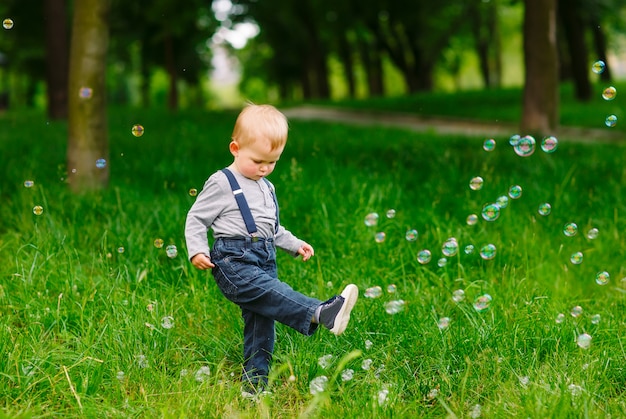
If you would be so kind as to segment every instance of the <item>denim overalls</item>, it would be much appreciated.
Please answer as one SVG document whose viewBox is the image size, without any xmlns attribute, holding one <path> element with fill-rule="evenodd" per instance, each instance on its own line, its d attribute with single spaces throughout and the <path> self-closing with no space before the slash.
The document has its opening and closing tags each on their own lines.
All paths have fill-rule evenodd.
<svg viewBox="0 0 626 419">
<path fill-rule="evenodd" d="M 244 325 L 243 347 L 244 351 L 243 378 L 254 386 L 262 386 L 266 383 L 273 351 L 275 338 L 275 321 L 282 323 L 307 336 L 313 334 L 318 325 L 311 322 L 315 311 L 322 301 L 306 296 L 294 290 L 288 285 L 277 278 L 276 250 L 273 238 L 265 238 L 255 237 L 256 225 L 241 189 L 232 173 L 227 169 L 222 169 L 229 181 L 250 236 L 246 237 L 218 238 L 213 245 L 210 256 L 215 266 L 212 270 L 216 283 L 225 297 L 236 304 L 241 308 Z M 277 211 L 276 225 L 278 229 L 278 206 L 275 195 L 272 189 Z"/>
</svg>

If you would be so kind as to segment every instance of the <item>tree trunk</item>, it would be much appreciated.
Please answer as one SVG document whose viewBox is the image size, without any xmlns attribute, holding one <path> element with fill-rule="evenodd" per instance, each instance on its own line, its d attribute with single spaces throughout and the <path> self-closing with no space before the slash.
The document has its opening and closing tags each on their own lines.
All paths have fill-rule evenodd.
<svg viewBox="0 0 626 419">
<path fill-rule="evenodd" d="M 344 31 L 342 35 L 339 38 L 338 42 L 339 48 L 338 47 L 339 58 L 343 67 L 348 87 L 348 95 L 351 99 L 356 97 L 356 85 L 353 56 L 347 31 Z"/>
<path fill-rule="evenodd" d="M 580 101 L 589 101 L 592 96 L 592 90 L 589 78 L 588 51 L 585 36 L 584 26 L 580 13 L 580 7 L 576 4 L 570 4 L 571 0 L 558 0 L 558 11 L 563 27 L 563 32 L 566 38 L 571 67 L 571 74 L 573 78 L 576 99 Z"/>
<path fill-rule="evenodd" d="M 106 105 L 106 88 L 105 83 L 106 57 L 109 37 L 108 22 L 110 0 L 82 0 L 74 3 L 74 11 L 70 55 L 69 82 L 68 143 L 67 158 L 68 182 L 73 192 L 80 192 L 101 189 L 108 185 L 109 175 L 108 157 L 109 153 Z"/>
<path fill-rule="evenodd" d="M 594 61 L 598 60 L 602 60 L 606 65 L 605 69 L 600 75 L 600 79 L 604 82 L 610 82 L 612 79 L 612 75 L 609 64 L 607 58 L 607 42 L 605 33 L 602 28 L 599 22 L 592 20 L 591 24 L 591 28 L 593 36 L 593 41 L 594 51 L 596 55 L 596 59 Z"/>
<path fill-rule="evenodd" d="M 524 37 L 524 49 L 525 81 L 523 97 L 523 106 L 521 126 L 522 131 L 529 134 L 549 134 L 558 127 L 558 106 L 559 96 L 558 73 L 558 63 L 556 47 L 556 0 L 525 0 L 524 25 L 523 31 Z"/>
<path fill-rule="evenodd" d="M 53 119 L 63 119 L 67 118 L 68 112 L 68 104 L 67 100 L 68 86 L 68 70 L 69 44 L 67 34 L 66 0 L 45 0 L 46 63 L 47 95 L 48 102 L 47 107 L 48 116 Z"/>
</svg>

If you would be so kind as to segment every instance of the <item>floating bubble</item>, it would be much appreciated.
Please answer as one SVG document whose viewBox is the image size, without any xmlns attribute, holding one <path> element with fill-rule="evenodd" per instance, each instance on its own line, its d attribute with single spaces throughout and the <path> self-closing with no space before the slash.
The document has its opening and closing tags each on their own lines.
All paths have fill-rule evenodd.
<svg viewBox="0 0 626 419">
<path fill-rule="evenodd" d="M 595 325 L 599 324 L 601 320 L 601 315 L 599 314 L 594 314 L 591 318 L 591 323 Z"/>
<path fill-rule="evenodd" d="M 450 323 L 450 318 L 448 317 L 443 317 L 441 318 L 440 318 L 437 325 L 440 330 L 443 330 L 449 327 Z"/>
<path fill-rule="evenodd" d="M 533 136 L 528 135 L 524 135 L 526 136 L 521 137 L 517 143 L 514 147 L 514 150 L 517 155 L 523 157 L 527 157 L 533 154 L 535 150 L 536 141 Z"/>
<path fill-rule="evenodd" d="M 143 126 L 138 124 L 134 124 L 131 130 L 132 135 L 136 137 L 140 137 L 144 134 L 145 130 Z"/>
<path fill-rule="evenodd" d="M 434 399 L 438 396 L 439 392 L 439 389 L 435 388 L 433 388 L 428 392 L 427 397 L 430 400 Z"/>
<path fill-rule="evenodd" d="M 137 363 L 139 368 L 148 368 L 149 364 L 149 363 L 146 356 L 142 354 L 138 355 L 137 356 Z"/>
<path fill-rule="evenodd" d="M 419 251 L 417 255 L 417 259 L 420 264 L 426 264 L 430 262 L 431 258 L 431 253 L 428 249 L 424 249 Z"/>
<path fill-rule="evenodd" d="M 452 296 L 452 300 L 456 303 L 458 303 L 464 300 L 465 298 L 465 294 L 464 290 L 460 289 L 456 289 L 458 290 L 453 291 Z"/>
<path fill-rule="evenodd" d="M 190 188 L 188 192 L 190 196 L 194 197 L 197 196 L 198 192 L 197 189 L 193 188 Z"/>
<path fill-rule="evenodd" d="M 588 349 L 590 346 L 592 338 L 589 334 L 585 333 L 583 333 L 577 337 L 577 344 L 580 348 L 584 349 Z"/>
<path fill-rule="evenodd" d="M 168 245 L 166 248 L 166 253 L 169 258 L 175 258 L 178 254 L 177 248 L 176 246 L 172 244 L 173 245 Z"/>
<path fill-rule="evenodd" d="M 581 264 L 583 261 L 583 253 L 581 252 L 576 252 L 572 254 L 570 258 L 571 263 L 577 265 Z"/>
<path fill-rule="evenodd" d="M 456 238 L 452 237 L 453 238 L 449 238 L 443 243 L 442 247 L 442 251 L 443 255 L 447 257 L 451 257 L 455 256 L 458 252 L 458 250 L 459 246 L 457 241 Z"/>
<path fill-rule="evenodd" d="M 377 397 L 379 406 L 383 406 L 386 402 L 388 397 L 389 391 L 388 389 L 384 388 L 378 392 L 378 393 Z"/>
<path fill-rule="evenodd" d="M 552 153 L 557 149 L 558 145 L 558 141 L 556 137 L 552 136 L 548 136 L 543 139 L 541 144 L 541 148 L 544 152 L 548 153 Z"/>
<path fill-rule="evenodd" d="M 529 384 L 530 380 L 531 379 L 527 376 L 523 376 L 519 378 L 520 385 L 524 387 L 525 387 Z"/>
<path fill-rule="evenodd" d="M 354 375 L 354 370 L 350 369 L 346 369 L 342 371 L 341 376 L 342 381 L 349 381 L 353 379 Z"/>
<path fill-rule="evenodd" d="M 405 306 L 405 302 L 402 300 L 393 300 L 385 303 L 385 310 L 388 314 L 393 315 L 403 311 L 403 310 Z"/>
<path fill-rule="evenodd" d="M 508 194 L 511 199 L 519 199 L 522 195 L 522 187 L 518 185 L 514 185 L 509 188 Z"/>
<path fill-rule="evenodd" d="M 370 369 L 373 362 L 372 359 L 368 359 L 370 358 L 366 359 L 365 359 L 362 361 L 361 368 L 366 371 Z"/>
<path fill-rule="evenodd" d="M 102 158 L 96 160 L 96 168 L 101 169 L 105 168 L 106 166 L 106 160 Z"/>
<path fill-rule="evenodd" d="M 548 203 L 543 203 L 539 205 L 538 209 L 538 213 L 543 216 L 548 216 L 551 212 L 551 205 Z"/>
<path fill-rule="evenodd" d="M 564 227 L 563 231 L 564 235 L 568 237 L 572 237 L 576 235 L 578 231 L 578 228 L 576 224 L 572 222 L 573 223 L 567 223 Z"/>
<path fill-rule="evenodd" d="M 396 293 L 397 292 L 397 288 L 395 284 L 391 284 L 387 286 L 387 292 L 390 294 Z"/>
<path fill-rule="evenodd" d="M 153 243 L 155 247 L 159 249 L 163 247 L 164 243 L 164 241 L 162 239 L 158 238 L 156 239 L 155 239 Z"/>
<path fill-rule="evenodd" d="M 587 233 L 587 238 L 590 240 L 594 240 L 598 237 L 599 233 L 599 230 L 596 228 L 591 228 Z"/>
<path fill-rule="evenodd" d="M 386 216 L 389 220 L 390 219 L 394 218 L 396 215 L 396 210 L 394 209 L 389 209 L 388 211 L 387 209 Z"/>
<path fill-rule="evenodd" d="M 605 120 L 605 124 L 606 126 L 611 128 L 616 126 L 617 122 L 618 119 L 616 115 L 608 115 Z"/>
<path fill-rule="evenodd" d="M 25 182 L 24 180 L 24 187 L 27 188 L 32 188 L 34 185 L 34 181 L 30 180 L 26 180 Z"/>
<path fill-rule="evenodd" d="M 607 101 L 611 101 L 611 100 L 615 99 L 616 95 L 617 92 L 615 87 L 611 86 L 605 88 L 602 93 L 602 98 Z"/>
<path fill-rule="evenodd" d="M 493 203 L 490 203 L 483 206 L 482 211 L 481 213 L 483 218 L 487 221 L 492 222 L 498 219 L 500 215 L 500 208 L 497 204 Z"/>
<path fill-rule="evenodd" d="M 471 226 L 472 226 L 476 224 L 478 220 L 478 216 L 475 214 L 471 214 L 467 216 L 466 223 Z"/>
<path fill-rule="evenodd" d="M 315 378 L 310 382 L 309 389 L 311 394 L 314 395 L 324 392 L 326 388 L 328 383 L 328 379 L 327 377 L 322 375 Z"/>
<path fill-rule="evenodd" d="M 512 146 L 516 146 L 518 143 L 521 137 L 521 136 L 517 134 L 513 134 L 509 139 L 509 144 Z"/>
<path fill-rule="evenodd" d="M 384 232 L 377 232 L 375 235 L 375 240 L 377 243 L 381 243 L 385 241 L 386 237 L 386 233 Z"/>
<path fill-rule="evenodd" d="M 93 93 L 93 89 L 89 87 L 81 87 L 79 90 L 79 97 L 83 99 L 89 99 L 92 97 Z"/>
<path fill-rule="evenodd" d="M 405 239 L 408 241 L 413 242 L 411 241 L 416 241 L 418 237 L 418 233 L 417 230 L 413 229 L 410 229 L 406 231 L 405 235 Z"/>
<path fill-rule="evenodd" d="M 495 149 L 496 145 L 496 141 L 493 139 L 486 139 L 483 144 L 483 149 L 488 152 L 492 151 Z"/>
<path fill-rule="evenodd" d="M 373 344 L 373 342 L 368 339 L 369 340 L 365 340 L 364 345 L 366 350 L 370 350 L 372 348 Z"/>
<path fill-rule="evenodd" d="M 122 381 L 126 380 L 125 379 L 125 375 L 124 371 L 118 371 L 116 375 L 117 380 Z"/>
<path fill-rule="evenodd" d="M 477 404 L 473 406 L 469 413 L 470 418 L 475 419 L 479 418 L 482 414 L 482 408 L 480 404 Z"/>
<path fill-rule="evenodd" d="M 118 247 L 117 251 L 120 255 L 121 254 L 125 252 L 125 248 L 123 247 Z"/>
<path fill-rule="evenodd" d="M 207 366 L 202 366 L 196 371 L 195 376 L 195 380 L 198 382 L 204 382 L 210 375 L 210 368 Z"/>
<path fill-rule="evenodd" d="M 163 316 L 161 320 L 161 327 L 165 329 L 170 329 L 174 327 L 174 318 L 171 316 Z"/>
<path fill-rule="evenodd" d="M 487 244 L 481 248 L 480 253 L 481 258 L 485 260 L 491 260 L 495 258 L 496 254 L 496 246 L 492 244 Z"/>
<path fill-rule="evenodd" d="M 473 253 L 475 249 L 474 245 L 470 244 L 466 246 L 464 250 L 467 255 L 473 254 Z"/>
<path fill-rule="evenodd" d="M 575 384 L 571 384 L 568 386 L 568 390 L 573 397 L 577 397 L 581 395 L 583 391 L 583 388 L 580 386 Z"/>
<path fill-rule="evenodd" d="M 332 362 L 333 356 L 332 354 L 326 354 L 328 355 L 324 355 L 319 358 L 318 359 L 318 365 L 324 369 L 326 369 L 330 366 Z"/>
<path fill-rule="evenodd" d="M 488 294 L 477 296 L 473 304 L 474 309 L 479 312 L 482 312 L 487 310 L 490 306 L 492 299 L 492 297 Z"/>
<path fill-rule="evenodd" d="M 558 324 L 562 324 L 565 319 L 565 315 L 563 313 L 559 313 L 556 317 L 555 322 Z"/>
<path fill-rule="evenodd" d="M 474 190 L 474 191 L 482 189 L 484 181 L 482 177 L 478 176 L 477 176 L 475 177 L 474 177 L 470 180 L 469 185 L 470 189 Z"/>
<path fill-rule="evenodd" d="M 368 214 L 367 214 L 364 221 L 366 226 L 370 227 L 373 226 L 377 225 L 379 217 L 379 215 L 377 213 L 373 212 Z"/>
<path fill-rule="evenodd" d="M 382 288 L 379 286 L 372 286 L 374 287 L 367 288 L 365 291 L 364 296 L 367 298 L 377 298 L 381 296 L 382 294 Z"/>
<path fill-rule="evenodd" d="M 38 216 L 42 214 L 43 212 L 43 207 L 38 205 L 37 205 L 32 208 L 33 214 L 34 214 Z"/>
<path fill-rule="evenodd" d="M 572 317 L 576 318 L 580 316 L 583 312 L 583 308 L 580 306 L 575 306 L 571 309 L 570 313 Z"/>
<path fill-rule="evenodd" d="M 603 60 L 598 60 L 592 64 L 592 71 L 596 74 L 600 74 L 604 72 L 606 67 L 606 65 Z"/>
<path fill-rule="evenodd" d="M 447 263 L 447 259 L 444 257 L 443 257 L 439 259 L 437 263 L 438 267 L 443 268 Z"/>
<path fill-rule="evenodd" d="M 610 276 L 608 272 L 606 271 L 600 271 L 596 276 L 596 283 L 599 285 L 605 285 L 609 282 Z"/>
<path fill-rule="evenodd" d="M 11 19 L 9 18 L 7 18 L 3 20 L 3 28 L 8 30 L 12 29 L 14 25 L 14 21 Z"/>
<path fill-rule="evenodd" d="M 496 204 L 499 208 L 503 209 L 507 207 L 508 207 L 509 200 L 508 196 L 504 195 L 502 195 L 496 199 Z"/>
</svg>

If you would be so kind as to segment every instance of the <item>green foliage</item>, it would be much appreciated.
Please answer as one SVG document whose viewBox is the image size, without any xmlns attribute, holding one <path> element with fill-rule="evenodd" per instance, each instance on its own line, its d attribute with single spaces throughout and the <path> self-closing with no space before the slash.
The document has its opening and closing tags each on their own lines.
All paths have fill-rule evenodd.
<svg viewBox="0 0 626 419">
<path fill-rule="evenodd" d="M 276 358 L 271 379 L 272 395 L 253 402 L 240 398 L 241 328 L 238 309 L 220 295 L 209 274 L 195 271 L 186 259 L 183 234 L 184 217 L 194 198 L 187 191 L 200 188 L 208 175 L 231 162 L 227 146 L 236 114 L 188 112 L 173 114 L 114 108 L 110 116 L 111 188 L 98 194 L 72 196 L 63 183 L 66 125 L 46 122 L 40 114 L 7 114 L 0 116 L 0 164 L 5 170 L 0 185 L 0 334 L 0 408 L 6 417 L 78 416 L 97 417 L 467 417 L 481 410 L 483 417 L 618 417 L 626 415 L 624 333 L 625 294 L 623 256 L 626 205 L 622 191 L 626 176 L 622 161 L 624 145 L 584 145 L 563 137 L 555 154 L 538 151 L 524 159 L 514 154 L 506 138 L 498 138 L 495 151 L 484 152 L 481 138 L 442 137 L 384 128 L 358 128 L 337 124 L 291 121 L 290 141 L 272 178 L 280 195 L 283 224 L 316 248 L 316 256 L 306 264 L 280 253 L 279 276 L 301 292 L 325 299 L 352 281 L 363 291 L 346 334 L 338 338 L 323 330 L 309 339 L 279 324 Z M 506 193 L 514 183 L 523 186 L 522 198 L 511 200 L 497 221 L 468 226 L 465 218 Z M 449 237 L 457 238 L 461 250 L 440 268 L 441 244 Z M 308 382 L 323 374 L 329 378 L 327 392 L 310 395 Z M 490 309 L 480 313 L 473 308 L 473 298 L 486 293 L 494 297 Z M 477 249 L 489 242 L 498 247 L 495 260 L 481 260 Z M 385 302 L 405 300 L 404 310 L 394 315 L 386 314 Z M 575 338 L 584 331 L 593 337 L 589 350 L 577 347 Z M 564 237 L 562 227 L 571 220 L 580 226 L 577 237 Z M 415 259 L 418 249 L 432 251 L 433 261 L 423 266 Z M 467 188 L 470 177 L 482 175 L 485 187 L 475 192 Z M 362 220 L 370 211 L 381 214 L 377 227 L 367 227 Z M 594 275 L 604 269 L 612 275 L 607 286 L 596 285 Z M 363 298 L 364 290 L 379 285 L 384 294 L 378 299 Z M 553 212 L 545 218 L 536 212 L 539 202 L 551 202 Z M 583 251 L 584 263 L 574 266 L 568 259 L 573 251 Z M 410 243 L 403 238 L 408 228 L 418 229 L 419 240 Z M 146 127 L 143 137 L 132 137 L 130 129 L 137 122 Z M 450 298 L 454 290 L 464 289 L 465 299 L 457 304 Z M 169 259 L 164 248 L 174 243 L 179 255 Z M 600 229 L 595 241 L 584 236 L 591 226 Z M 585 310 L 579 318 L 568 314 L 576 304 Z M 330 354 L 330 365 L 324 369 L 316 360 Z M 353 380 L 340 379 L 346 368 L 355 371 Z M 387 239 L 377 244 L 373 235 L 384 230 Z M 450 326 L 440 330 L 438 320 L 449 316 Z M 33 205 L 42 205 L 43 215 L 33 215 Z M 467 255 L 465 245 L 475 244 L 477 252 Z M 175 326 L 168 329 L 162 323 L 169 315 Z M 165 241 L 162 249 L 154 247 L 156 237 Z M 384 216 L 388 208 L 397 210 L 394 218 Z M 602 315 L 598 325 L 591 322 L 592 314 Z M 559 313 L 565 313 L 563 324 L 554 322 Z M 24 180 L 34 180 L 34 187 L 25 188 Z M 209 366 L 210 375 L 195 374 Z"/>
</svg>

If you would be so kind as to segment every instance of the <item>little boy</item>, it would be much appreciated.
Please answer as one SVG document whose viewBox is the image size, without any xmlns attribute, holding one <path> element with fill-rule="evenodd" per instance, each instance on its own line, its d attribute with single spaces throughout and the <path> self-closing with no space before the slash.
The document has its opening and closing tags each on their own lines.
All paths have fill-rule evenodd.
<svg viewBox="0 0 626 419">
<path fill-rule="evenodd" d="M 285 324 L 305 335 L 312 335 L 320 323 L 337 335 L 343 333 L 349 321 L 351 311 L 358 297 L 358 288 L 350 283 L 341 294 L 324 302 L 301 294 L 277 278 L 276 247 L 306 261 L 314 255 L 313 247 L 295 236 L 280 225 L 278 207 L 273 186 L 266 178 L 273 170 L 283 151 L 287 140 L 288 124 L 284 115 L 272 106 L 248 104 L 237 117 L 229 148 L 234 160 L 230 166 L 211 175 L 187 215 L 185 230 L 186 241 L 191 263 L 197 268 L 203 270 L 211 268 L 215 280 L 223 295 L 241 308 L 244 325 L 244 362 L 243 369 L 244 395 L 251 395 L 265 388 L 275 341 L 275 321 Z M 211 228 L 215 240 L 210 250 L 207 233 Z"/>
</svg>

